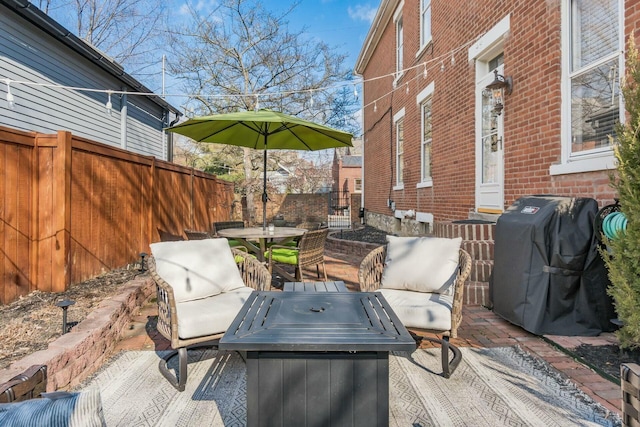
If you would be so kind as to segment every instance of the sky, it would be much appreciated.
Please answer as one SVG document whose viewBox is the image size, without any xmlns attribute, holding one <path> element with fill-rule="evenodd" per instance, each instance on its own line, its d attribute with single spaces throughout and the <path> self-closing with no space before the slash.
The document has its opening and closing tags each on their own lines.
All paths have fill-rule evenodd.
<svg viewBox="0 0 640 427">
<path fill-rule="evenodd" d="M 294 31 L 306 27 L 305 33 L 309 36 L 323 41 L 338 52 L 346 53 L 347 57 L 344 67 L 350 69 L 355 68 L 355 64 L 381 0 L 298 0 L 298 5 L 289 18 L 289 23 Z M 262 3 L 265 8 L 277 14 L 288 9 L 294 0 L 267 0 Z M 324 161 L 332 157 L 333 150 L 322 150 L 321 152 L 305 153 L 305 158 Z M 215 6 L 217 0 L 186 0 L 191 2 L 197 8 L 207 9 Z M 183 4 L 185 0 L 175 0 Z M 179 106 L 179 101 L 173 103 Z"/>
<path fill-rule="evenodd" d="M 348 60 L 346 65 L 350 68 L 354 68 L 359 53 L 374 17 L 379 4 L 378 0 L 355 2 L 347 0 L 301 0 L 299 5 L 294 12 L 293 18 L 290 23 L 295 26 L 296 22 L 307 26 L 307 33 L 312 36 L 324 41 L 331 46 L 348 53 Z"/>
<path fill-rule="evenodd" d="M 312 37 L 316 37 L 329 45 L 348 54 L 345 66 L 351 69 L 355 68 L 355 64 L 379 5 L 379 0 L 362 1 L 336 0 L 300 0 L 300 4 L 295 10 L 290 24 L 295 25 L 295 21 L 307 26 L 307 33 Z M 333 156 L 333 150 L 323 150 L 319 152 L 304 153 L 303 157 L 313 161 L 320 162 L 330 161 Z M 266 6 L 272 3 L 267 1 Z"/>
<path fill-rule="evenodd" d="M 312 38 L 316 38 L 328 44 L 334 52 L 345 53 L 347 57 L 343 67 L 353 70 L 355 64 L 380 2 L 379 0 L 263 0 L 263 6 L 277 15 L 289 8 L 294 1 L 298 3 L 289 17 L 289 21 L 292 31 L 297 31 L 304 28 L 304 33 Z M 167 74 L 162 78 L 162 68 L 160 62 L 156 68 L 151 67 L 151 72 L 157 68 L 156 77 L 151 80 L 141 79 L 142 83 L 157 93 L 163 93 L 161 81 L 164 81 L 164 91 L 167 95 L 167 101 L 179 108 L 185 102 L 180 87 L 180 83 Z M 172 19 L 180 19 L 181 15 L 188 16 L 187 3 L 201 12 L 212 11 L 217 7 L 219 0 L 171 0 L 167 4 L 169 9 L 173 11 Z M 70 20 L 66 23 L 64 13 L 61 8 L 52 16 L 64 25 L 73 28 L 75 18 L 66 16 Z"/>
</svg>

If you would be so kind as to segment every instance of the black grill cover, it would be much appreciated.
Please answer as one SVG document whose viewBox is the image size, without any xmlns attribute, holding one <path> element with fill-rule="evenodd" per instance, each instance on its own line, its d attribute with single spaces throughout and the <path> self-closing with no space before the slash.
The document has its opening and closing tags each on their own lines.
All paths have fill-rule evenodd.
<svg viewBox="0 0 640 427">
<path fill-rule="evenodd" d="M 496 314 L 534 334 L 595 336 L 614 327 L 610 320 L 616 317 L 611 299 L 606 292 L 609 282 L 605 265 L 597 249 L 597 242 L 593 230 L 594 219 L 598 209 L 597 202 L 590 198 L 575 198 L 544 195 L 520 198 L 501 215 L 496 224 L 494 267 L 490 283 L 490 297 Z"/>
</svg>

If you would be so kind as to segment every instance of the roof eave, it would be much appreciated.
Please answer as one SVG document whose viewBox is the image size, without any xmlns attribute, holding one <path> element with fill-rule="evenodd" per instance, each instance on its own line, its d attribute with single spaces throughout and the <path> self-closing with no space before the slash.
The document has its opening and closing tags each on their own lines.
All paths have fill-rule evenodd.
<svg viewBox="0 0 640 427">
<path fill-rule="evenodd" d="M 362 76 L 381 37 L 398 4 L 400 3 L 400 0 L 382 0 L 379 6 L 371 26 L 363 44 L 363 46 L 356 61 L 354 72 L 357 76 Z"/>
<path fill-rule="evenodd" d="M 76 36 L 28 1 L 24 0 L 0 0 L 0 4 L 4 5 L 34 25 L 61 42 L 74 51 L 92 62 L 122 82 L 127 86 L 138 92 L 149 93 L 154 93 L 133 77 L 124 71 L 123 67 L 112 59 L 97 49 Z M 182 115 L 181 111 L 170 104 L 158 95 L 147 96 L 156 104 L 178 115 Z"/>
</svg>

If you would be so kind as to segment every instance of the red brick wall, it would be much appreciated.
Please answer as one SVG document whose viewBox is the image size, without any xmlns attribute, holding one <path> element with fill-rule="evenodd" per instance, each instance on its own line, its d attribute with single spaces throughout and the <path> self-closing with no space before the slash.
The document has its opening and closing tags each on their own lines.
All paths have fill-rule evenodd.
<svg viewBox="0 0 640 427">
<path fill-rule="evenodd" d="M 404 68 L 415 66 L 400 79 L 397 89 L 391 93 L 395 63 L 395 25 L 391 18 L 363 74 L 365 80 L 388 75 L 364 84 L 364 179 L 365 207 L 368 211 L 388 215 L 394 214 L 387 206 L 387 198 L 395 201 L 397 209 L 433 213 L 436 220 L 466 219 L 475 206 L 475 63 L 468 60 L 468 46 L 510 13 L 510 30 L 504 41 L 504 74 L 513 77 L 513 94 L 505 96 L 504 122 L 505 208 L 519 197 L 534 194 L 551 194 L 592 197 L 598 200 L 601 205 L 610 203 L 615 195 L 609 184 L 609 175 L 607 171 L 550 176 L 550 166 L 561 162 L 561 4 L 559 0 L 534 2 L 527 0 L 504 2 L 481 0 L 463 3 L 440 0 L 432 0 L 433 45 L 416 57 L 419 46 L 419 0 L 404 0 L 403 17 L 405 39 Z M 433 136 L 433 187 L 416 189 L 420 176 L 420 118 L 416 95 L 433 81 L 435 86 L 432 104 Z M 395 182 L 395 137 L 393 116 L 404 107 L 404 190 L 392 191 Z M 626 34 L 640 25 L 640 1 L 627 1 Z M 422 78 L 424 61 L 428 62 L 428 78 Z M 455 63 L 451 63 L 450 51 L 457 49 Z"/>
<path fill-rule="evenodd" d="M 269 200 L 267 204 L 267 221 L 271 223 L 276 215 L 281 215 L 287 223 L 294 224 L 298 224 L 304 222 L 327 222 L 329 194 L 269 194 Z M 256 195 L 254 203 L 256 210 L 254 224 L 262 224 L 262 206 L 261 195 Z M 248 220 L 247 212 L 243 219 Z"/>
<path fill-rule="evenodd" d="M 340 167 L 338 171 L 336 182 L 337 187 L 337 191 L 346 191 L 350 193 L 354 193 L 355 178 L 361 178 L 362 171 L 360 167 Z"/>
<path fill-rule="evenodd" d="M 283 215 L 287 221 L 295 223 L 310 222 L 326 222 L 328 213 L 328 194 L 287 194 L 284 198 L 279 210 L 279 213 Z"/>
</svg>

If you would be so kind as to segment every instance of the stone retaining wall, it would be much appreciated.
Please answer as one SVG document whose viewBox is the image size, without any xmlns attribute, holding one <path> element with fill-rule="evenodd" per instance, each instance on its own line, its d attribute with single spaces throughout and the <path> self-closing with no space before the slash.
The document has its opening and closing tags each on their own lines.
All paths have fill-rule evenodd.
<svg viewBox="0 0 640 427">
<path fill-rule="evenodd" d="M 340 231 L 330 232 L 325 243 L 325 248 L 333 252 L 341 253 L 347 255 L 363 258 L 372 250 L 382 245 L 379 244 L 362 242 L 342 239 L 340 239 Z"/>
<path fill-rule="evenodd" d="M 0 383 L 5 382 L 33 365 L 47 365 L 48 373 L 47 392 L 59 390 L 68 390 L 79 385 L 83 381 L 97 371 L 112 354 L 116 344 L 123 332 L 130 322 L 133 314 L 155 291 L 155 284 L 149 276 L 143 276 L 128 282 L 118 295 L 104 301 L 70 332 L 60 337 L 50 344 L 46 350 L 41 350 L 13 363 L 7 368 L 0 371 Z"/>
</svg>

